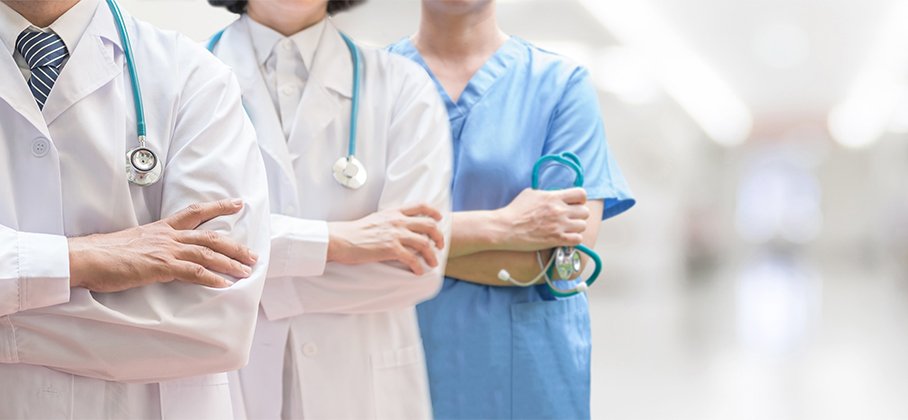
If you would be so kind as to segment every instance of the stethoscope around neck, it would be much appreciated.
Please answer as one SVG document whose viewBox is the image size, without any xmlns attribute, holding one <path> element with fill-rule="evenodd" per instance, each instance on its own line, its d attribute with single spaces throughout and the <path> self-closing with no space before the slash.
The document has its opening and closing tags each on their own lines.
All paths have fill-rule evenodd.
<svg viewBox="0 0 908 420">
<path fill-rule="evenodd" d="M 121 41 L 130 78 L 137 123 L 136 129 L 137 133 L 138 146 L 126 152 L 126 172 L 128 181 L 135 185 L 143 187 L 156 183 L 161 177 L 163 170 L 162 164 L 158 157 L 147 142 L 147 135 L 144 108 L 140 86 L 131 44 L 123 16 L 115 0 L 107 0 L 107 4 L 114 18 Z"/>
<path fill-rule="evenodd" d="M 521 281 L 513 278 L 507 270 L 501 269 L 498 275 L 499 280 L 523 287 L 535 286 L 543 277 L 551 293 L 557 297 L 569 297 L 588 290 L 600 275 L 602 268 L 602 262 L 600 256 L 587 246 L 582 244 L 572 247 L 557 247 L 552 250 L 552 254 L 548 261 L 544 262 L 540 252 L 537 252 L 537 259 L 541 270 L 539 274 L 529 281 Z M 540 190 L 540 178 L 542 170 L 551 165 L 560 165 L 572 170 L 575 176 L 573 184 L 574 187 L 582 187 L 584 183 L 584 176 L 582 166 L 578 157 L 572 153 L 566 153 L 546 155 L 538 159 L 533 168 L 531 182 L 531 188 Z M 593 273 L 586 279 L 578 282 L 570 288 L 565 289 L 561 288 L 553 281 L 552 277 L 557 275 L 558 280 L 570 281 L 583 270 L 581 253 L 586 254 L 592 261 L 594 265 Z"/>
<path fill-rule="evenodd" d="M 350 116 L 350 128 L 346 155 L 336 160 L 332 167 L 333 178 L 341 185 L 350 189 L 360 189 L 366 182 L 368 177 L 365 167 L 356 157 L 356 140 L 358 128 L 358 117 L 361 77 L 361 65 L 360 52 L 353 41 L 346 34 L 340 33 L 350 53 L 353 66 L 352 89 L 352 104 Z M 226 29 L 214 34 L 206 47 L 211 53 L 215 48 L 221 39 Z"/>
</svg>

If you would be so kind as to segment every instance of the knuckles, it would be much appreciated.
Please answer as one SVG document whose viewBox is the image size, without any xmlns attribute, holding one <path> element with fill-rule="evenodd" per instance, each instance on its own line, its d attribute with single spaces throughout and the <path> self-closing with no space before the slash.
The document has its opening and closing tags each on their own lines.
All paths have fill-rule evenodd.
<svg viewBox="0 0 908 420">
<path fill-rule="evenodd" d="M 197 217 L 201 216 L 204 211 L 204 210 L 203 206 L 199 203 L 194 203 L 190 205 L 185 209 L 185 210 L 188 215 L 190 216 Z"/>
<path fill-rule="evenodd" d="M 216 232 L 212 231 L 203 231 L 203 233 L 202 234 L 205 242 L 211 244 L 215 243 L 219 241 L 220 237 Z"/>
</svg>

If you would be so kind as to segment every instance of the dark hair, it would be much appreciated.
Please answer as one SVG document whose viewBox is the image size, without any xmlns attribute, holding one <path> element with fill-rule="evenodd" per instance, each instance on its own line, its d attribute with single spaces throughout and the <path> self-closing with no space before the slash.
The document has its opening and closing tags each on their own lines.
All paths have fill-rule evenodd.
<svg viewBox="0 0 908 420">
<path fill-rule="evenodd" d="M 248 4 L 248 0 L 208 0 L 209 4 L 219 7 L 224 7 L 231 12 L 238 14 L 242 14 L 246 12 L 246 8 Z M 367 0 L 329 0 L 327 6 L 327 14 L 332 15 L 349 9 L 365 2 Z"/>
</svg>

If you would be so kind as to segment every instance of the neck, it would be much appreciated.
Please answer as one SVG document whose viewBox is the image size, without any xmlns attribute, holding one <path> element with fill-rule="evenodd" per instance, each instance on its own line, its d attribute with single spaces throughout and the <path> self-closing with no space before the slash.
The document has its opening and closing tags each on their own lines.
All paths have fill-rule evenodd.
<svg viewBox="0 0 908 420">
<path fill-rule="evenodd" d="M 508 38 L 498 26 L 493 3 L 489 3 L 480 9 L 460 14 L 455 14 L 432 10 L 428 7 L 422 7 L 422 16 L 417 33 L 413 37 L 414 44 L 420 51 L 439 56 L 450 57 L 462 57 L 496 51 Z"/>
<path fill-rule="evenodd" d="M 272 29 L 288 37 L 315 25 L 327 16 L 327 8 L 326 4 L 313 7 L 300 7 L 290 4 L 294 2 L 269 1 L 250 1 L 247 8 L 247 14 L 255 21 Z"/>
<path fill-rule="evenodd" d="M 25 18 L 33 25 L 40 28 L 45 28 L 49 26 L 81 0 L 57 0 L 53 1 L 43 0 L 2 0 L 2 2 Z"/>
</svg>

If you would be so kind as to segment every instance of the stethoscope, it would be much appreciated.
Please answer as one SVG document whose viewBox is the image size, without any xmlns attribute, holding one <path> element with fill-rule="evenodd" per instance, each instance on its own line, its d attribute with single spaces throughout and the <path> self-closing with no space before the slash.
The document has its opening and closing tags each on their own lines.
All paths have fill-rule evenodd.
<svg viewBox="0 0 908 420">
<path fill-rule="evenodd" d="M 342 156 L 334 163 L 332 168 L 334 179 L 341 185 L 350 189 L 359 189 L 367 182 L 367 172 L 364 166 L 356 157 L 356 143 L 361 74 L 360 52 L 354 43 L 347 35 L 340 33 L 350 53 L 353 65 L 352 96 L 352 105 L 350 117 L 350 129 L 346 156 Z M 213 52 L 224 33 L 226 29 L 218 32 L 212 37 L 207 46 L 208 51 Z"/>
<path fill-rule="evenodd" d="M 499 280 L 523 287 L 535 286 L 540 279 L 544 278 L 547 285 L 553 295 L 557 297 L 569 297 L 588 290 L 601 273 L 602 265 L 601 259 L 596 252 L 584 245 L 581 244 L 573 247 L 558 247 L 553 250 L 552 255 L 547 262 L 543 262 L 540 252 L 537 252 L 537 259 L 542 271 L 530 281 L 523 282 L 513 278 L 506 269 L 502 269 L 498 275 Z M 578 157 L 572 153 L 566 152 L 560 154 L 546 155 L 537 160 L 533 168 L 531 183 L 532 189 L 539 189 L 541 171 L 552 165 L 560 165 L 571 169 L 575 175 L 573 187 L 582 187 L 584 183 L 584 178 L 582 166 Z M 582 262 L 581 253 L 586 254 L 594 263 L 593 273 L 585 280 L 578 283 L 570 289 L 561 289 L 554 284 L 550 272 L 554 270 L 560 280 L 569 280 L 582 271 Z"/>
<path fill-rule="evenodd" d="M 146 126 L 143 102 L 131 44 L 123 16 L 115 0 L 106 0 L 109 8 L 113 15 L 123 47 L 127 67 L 131 82 L 137 122 L 137 128 L 138 146 L 128 151 L 126 155 L 126 172 L 128 181 L 135 185 L 143 187 L 151 185 L 160 179 L 163 171 L 161 163 L 154 151 L 148 146 L 146 139 Z"/>
</svg>

